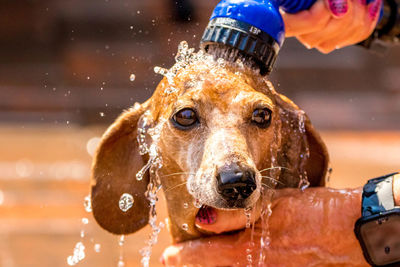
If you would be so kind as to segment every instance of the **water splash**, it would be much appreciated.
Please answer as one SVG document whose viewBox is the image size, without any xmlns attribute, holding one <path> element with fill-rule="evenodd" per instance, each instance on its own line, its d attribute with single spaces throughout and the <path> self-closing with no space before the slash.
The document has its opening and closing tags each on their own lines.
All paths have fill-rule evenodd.
<svg viewBox="0 0 400 267">
<path fill-rule="evenodd" d="M 83 203 L 86 212 L 90 213 L 91 212 L 92 212 L 91 200 L 91 196 L 89 195 L 87 195 L 84 199 L 84 205 Z"/>
<path fill-rule="evenodd" d="M 165 225 L 161 222 L 157 223 L 156 203 L 158 199 L 157 194 L 160 189 L 161 189 L 161 185 L 157 185 L 149 182 L 147 193 L 146 191 L 146 196 L 150 202 L 149 224 L 152 230 L 147 241 L 146 242 L 146 246 L 139 251 L 142 257 L 141 261 L 142 267 L 149 267 L 149 263 L 152 252 L 152 248 L 158 241 L 158 236 L 160 232 Z"/>
<path fill-rule="evenodd" d="M 298 127 L 300 136 L 302 139 L 301 145 L 302 143 L 300 154 L 299 174 L 300 178 L 298 186 L 302 191 L 309 187 L 310 183 L 309 183 L 307 174 L 306 169 L 306 164 L 309 158 L 310 154 L 305 125 L 305 112 L 301 110 L 297 110 L 298 122 Z"/>
<path fill-rule="evenodd" d="M 73 251 L 73 255 L 72 256 L 68 256 L 67 260 L 67 264 L 71 266 L 74 266 L 85 258 L 85 247 L 82 242 L 77 242 Z"/>
<path fill-rule="evenodd" d="M 123 246 L 125 242 L 125 235 L 121 235 L 119 238 L 118 242 L 119 248 L 119 255 L 120 253 L 117 266 L 120 267 L 124 267 L 125 265 L 125 263 L 123 259 Z"/>
<path fill-rule="evenodd" d="M 244 227 L 249 228 L 250 228 L 251 224 L 251 219 L 252 209 L 253 208 L 249 207 L 244 209 L 244 213 L 246 217 L 246 226 Z"/>
<path fill-rule="evenodd" d="M 271 200 L 273 196 L 274 192 L 273 190 L 268 190 L 263 188 L 261 192 L 261 197 L 262 205 L 260 219 L 261 226 L 260 247 L 258 263 L 258 266 L 265 266 L 266 258 L 266 257 L 265 253 L 268 248 L 270 244 L 269 219 L 272 213 L 271 204 Z"/>
<path fill-rule="evenodd" d="M 82 242 L 84 237 L 85 237 L 85 226 L 89 223 L 89 219 L 85 217 L 84 216 L 81 220 L 82 225 L 83 225 L 81 230 L 80 233 L 80 237 L 81 241 L 77 242 L 75 246 L 73 251 L 73 255 L 68 256 L 67 259 L 67 264 L 71 266 L 75 265 L 81 261 L 85 258 L 85 247 Z M 84 206 L 86 211 L 89 212 L 91 211 L 90 196 L 86 196 L 84 199 Z"/>
<path fill-rule="evenodd" d="M 176 87 L 174 82 L 174 78 L 177 74 L 177 73 L 196 61 L 201 60 L 207 60 L 211 63 L 213 62 L 214 64 L 212 56 L 206 53 L 202 50 L 195 52 L 195 48 L 189 48 L 187 41 L 182 41 L 178 46 L 178 50 L 175 59 L 175 63 L 170 69 L 166 69 L 161 67 L 156 66 L 154 69 L 155 73 L 162 75 L 167 78 L 169 84 L 169 88 L 164 91 L 168 94 L 175 93 L 178 91 Z"/>
<path fill-rule="evenodd" d="M 253 254 L 252 256 L 255 246 L 254 237 L 255 223 L 251 224 L 251 221 L 253 214 L 254 209 L 251 207 L 249 207 L 244 209 L 244 213 L 246 217 L 246 229 L 248 229 L 251 227 L 250 237 L 250 241 L 247 249 L 246 250 L 246 257 L 247 263 L 246 267 L 250 267 L 253 266 Z"/>
<path fill-rule="evenodd" d="M 166 120 L 160 120 L 154 127 L 150 112 L 145 112 L 140 119 L 138 125 L 138 134 L 137 138 L 139 146 L 139 153 L 142 155 L 149 154 L 149 160 L 136 175 L 137 180 L 142 180 L 146 172 L 149 171 L 150 177 L 145 194 L 146 197 L 149 201 L 150 206 L 149 211 L 149 224 L 152 230 L 146 243 L 145 247 L 140 250 L 142 257 L 141 262 L 142 266 L 147 267 L 149 263 L 152 252 L 152 248 L 158 241 L 158 236 L 161 230 L 164 226 L 164 222 L 157 223 L 156 204 L 158 200 L 157 194 L 162 187 L 158 173 L 158 171 L 162 166 L 162 159 L 158 150 L 158 146 L 161 130 Z"/>
<path fill-rule="evenodd" d="M 127 212 L 128 210 L 132 208 L 134 201 L 134 199 L 132 195 L 128 193 L 123 193 L 120 198 L 119 203 L 119 207 L 123 212 Z"/>
</svg>

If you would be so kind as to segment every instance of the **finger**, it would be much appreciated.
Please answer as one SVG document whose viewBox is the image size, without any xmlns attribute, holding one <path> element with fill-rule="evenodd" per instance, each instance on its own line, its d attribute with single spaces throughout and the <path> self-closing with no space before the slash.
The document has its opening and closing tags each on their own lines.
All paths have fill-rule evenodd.
<svg viewBox="0 0 400 267">
<path fill-rule="evenodd" d="M 366 4 L 362 4 L 364 3 L 360 2 L 365 0 L 360 0 L 353 3 L 352 7 L 350 12 L 353 13 L 348 17 L 351 18 L 350 23 L 347 27 L 343 27 L 341 31 L 337 35 L 330 38 L 323 42 L 318 45 L 318 50 L 324 53 L 328 53 L 336 49 L 338 49 L 348 45 L 352 45 L 361 41 L 360 35 L 364 33 L 365 29 L 370 27 L 365 21 L 367 10 Z"/>
<path fill-rule="evenodd" d="M 324 29 L 318 32 L 313 33 L 299 36 L 298 39 L 309 47 L 314 47 L 319 48 L 319 44 L 323 43 L 328 40 L 336 38 L 341 35 L 344 30 L 350 25 L 352 20 L 352 11 L 350 10 L 344 17 L 340 18 L 332 18 Z"/>
<path fill-rule="evenodd" d="M 285 33 L 286 37 L 296 36 L 313 32 L 323 29 L 329 20 L 331 16 L 329 11 L 322 0 L 318 0 L 309 10 L 302 11 L 296 14 L 290 14 L 282 12 L 282 16 L 285 24 Z"/>
<path fill-rule="evenodd" d="M 316 48 L 322 53 L 326 53 L 325 54 L 329 53 L 333 51 L 355 43 L 354 41 L 356 36 L 354 32 L 354 28 L 352 26 L 353 31 L 348 31 L 342 36 L 335 37 L 320 44 L 318 44 Z"/>
<path fill-rule="evenodd" d="M 366 5 L 365 0 L 360 0 L 362 3 L 356 3 L 357 11 L 362 14 L 362 19 L 357 19 L 356 21 L 358 29 L 354 31 L 354 36 L 346 41 L 345 40 L 338 46 L 342 47 L 354 44 L 364 40 L 370 36 L 374 29 L 379 18 L 379 13 L 381 6 L 382 0 L 377 0 L 367 6 Z M 375 10 L 373 9 L 378 8 L 378 10 L 376 15 L 370 15 L 371 10 Z"/>
</svg>

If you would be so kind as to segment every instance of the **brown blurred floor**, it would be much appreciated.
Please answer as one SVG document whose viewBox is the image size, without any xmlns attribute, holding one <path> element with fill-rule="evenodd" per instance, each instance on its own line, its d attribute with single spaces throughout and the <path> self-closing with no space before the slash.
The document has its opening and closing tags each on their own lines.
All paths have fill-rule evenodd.
<svg viewBox="0 0 400 267">
<path fill-rule="evenodd" d="M 104 128 L 55 127 L 43 125 L 39 127 L 0 127 L 0 267 L 49 266 L 66 266 L 66 257 L 71 254 L 76 243 L 81 240 L 80 232 L 83 228 L 87 234 L 82 240 L 86 247 L 86 258 L 77 266 L 117 266 L 119 251 L 117 238 L 105 232 L 97 226 L 90 214 L 86 213 L 83 206 L 83 197 L 88 194 L 89 171 L 91 159 L 86 149 L 88 140 L 101 134 Z M 355 187 L 361 185 L 368 178 L 395 171 L 400 169 L 400 132 L 353 132 L 334 131 L 321 133 L 330 150 L 332 170 L 331 187 Z M 139 266 L 140 258 L 138 250 L 143 247 L 149 230 L 145 229 L 128 237 L 124 247 L 126 266 Z M 154 248 L 151 266 L 160 266 L 158 259 L 163 249 L 169 242 L 168 232 L 162 230 L 159 244 Z M 93 251 L 96 243 L 102 244 L 100 254 Z M 89 218 L 89 224 L 84 227 L 81 221 L 83 217 Z M 164 207 L 159 208 L 160 217 L 165 217 Z"/>
</svg>

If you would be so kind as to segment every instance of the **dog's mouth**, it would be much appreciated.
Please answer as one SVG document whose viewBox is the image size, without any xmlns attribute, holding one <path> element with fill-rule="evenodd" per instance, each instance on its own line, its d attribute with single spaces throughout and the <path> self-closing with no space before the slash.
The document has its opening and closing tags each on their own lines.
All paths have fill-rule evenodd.
<svg viewBox="0 0 400 267">
<path fill-rule="evenodd" d="M 199 225 L 209 225 L 214 224 L 217 220 L 217 210 L 214 208 L 209 206 L 203 205 L 199 210 L 196 216 L 196 224 Z"/>
</svg>

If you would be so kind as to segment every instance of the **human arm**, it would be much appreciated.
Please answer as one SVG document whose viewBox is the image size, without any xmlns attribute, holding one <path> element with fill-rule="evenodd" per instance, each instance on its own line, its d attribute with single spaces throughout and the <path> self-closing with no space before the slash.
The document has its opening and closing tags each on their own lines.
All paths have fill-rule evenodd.
<svg viewBox="0 0 400 267">
<path fill-rule="evenodd" d="M 337 190 L 326 188 L 311 188 L 302 192 L 296 189 L 288 189 L 278 190 L 273 202 L 272 213 L 269 221 L 271 237 L 271 245 L 265 250 L 266 262 L 269 266 L 306 266 L 315 264 L 334 265 L 342 264 L 344 266 L 368 266 L 364 258 L 359 244 L 353 232 L 355 222 L 361 215 L 361 188 L 355 189 Z M 205 238 L 171 246 L 164 251 L 164 261 L 167 266 L 181 266 L 185 264 L 193 264 L 197 266 L 244 266 L 247 260 L 245 251 L 249 246 L 251 231 L 248 229 L 234 234 Z M 396 174 L 393 184 L 393 189 L 396 206 L 400 206 L 400 176 Z M 256 224 L 254 240 L 256 245 L 252 252 L 259 252 L 259 243 L 261 232 L 260 223 Z M 240 227 L 244 221 L 236 216 L 222 219 L 232 222 L 232 225 Z M 253 260 L 257 261 L 258 253 L 254 253 Z"/>
<path fill-rule="evenodd" d="M 280 190 L 272 205 L 272 214 L 269 220 L 269 228 L 271 243 L 266 252 L 266 263 L 271 266 L 276 266 L 284 262 L 286 266 L 307 266 L 321 262 L 335 264 L 341 263 L 345 264 L 351 263 L 355 266 L 365 266 L 365 261 L 357 241 L 353 233 L 354 222 L 360 217 L 361 203 L 361 190 L 335 190 L 324 188 L 312 188 L 302 192 L 296 189 L 286 189 Z M 181 266 L 185 264 L 198 264 L 195 266 L 245 266 L 247 262 L 245 250 L 249 247 L 251 228 L 237 233 L 224 236 L 215 236 L 172 246 L 166 249 L 164 256 L 166 266 Z M 252 257 L 257 263 L 260 247 L 260 236 L 262 232 L 260 221 L 255 226 L 254 240 L 255 244 Z M 235 217 L 230 219 L 234 224 Z"/>
</svg>

